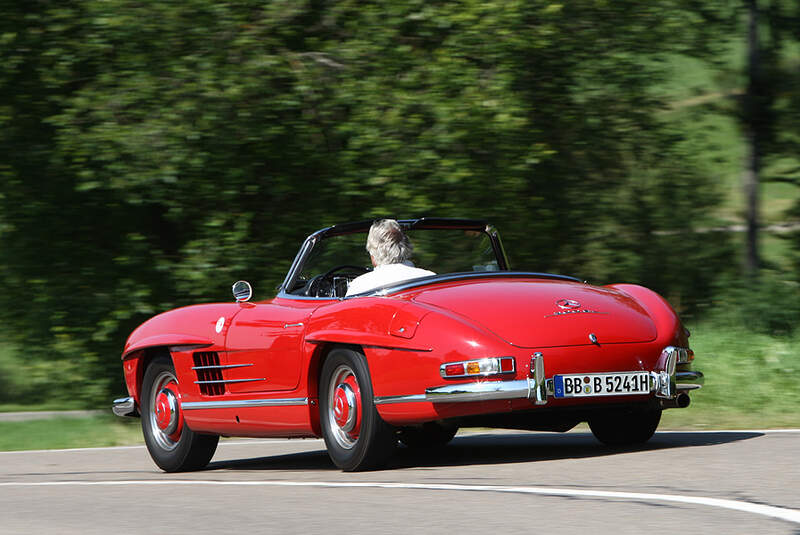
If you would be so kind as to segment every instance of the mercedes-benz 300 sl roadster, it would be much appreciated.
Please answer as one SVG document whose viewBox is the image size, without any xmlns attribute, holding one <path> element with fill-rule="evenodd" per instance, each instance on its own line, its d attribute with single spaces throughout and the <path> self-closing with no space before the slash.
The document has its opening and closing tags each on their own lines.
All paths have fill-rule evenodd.
<svg viewBox="0 0 800 535">
<path fill-rule="evenodd" d="M 386 463 L 400 442 L 411 449 L 445 445 L 461 427 L 487 427 L 564 432 L 586 421 L 597 440 L 608 445 L 629 445 L 648 441 L 658 426 L 663 409 L 688 407 L 690 391 L 702 387 L 703 374 L 692 369 L 694 355 L 688 344 L 689 334 L 670 305 L 652 290 L 633 284 L 592 285 L 568 276 L 510 270 L 498 233 L 484 221 L 424 218 L 398 221 L 414 246 L 414 263 L 436 274 L 377 287 L 353 296 L 346 295 L 349 282 L 368 271 L 365 241 L 371 222 L 336 225 L 314 232 L 304 241 L 275 299 L 252 302 L 250 284 L 240 281 L 233 285 L 234 300 L 228 303 L 204 304 L 167 311 L 145 322 L 130 335 L 121 358 L 129 397 L 115 400 L 113 410 L 119 416 L 139 416 L 148 450 L 156 464 L 166 472 L 199 469 L 210 462 L 220 436 L 263 437 L 323 437 L 332 462 L 345 471 L 377 468 Z"/>
</svg>

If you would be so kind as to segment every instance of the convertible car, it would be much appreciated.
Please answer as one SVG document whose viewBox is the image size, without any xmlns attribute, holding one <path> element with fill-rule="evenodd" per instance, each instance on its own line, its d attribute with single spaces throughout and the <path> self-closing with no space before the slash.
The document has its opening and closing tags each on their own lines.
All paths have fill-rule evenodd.
<svg viewBox="0 0 800 535">
<path fill-rule="evenodd" d="M 220 436 L 271 437 L 323 437 L 331 460 L 344 471 L 378 468 L 388 460 L 399 443 L 414 448 L 442 446 L 462 427 L 487 427 L 564 432 L 585 421 L 598 441 L 614 446 L 644 443 L 655 433 L 663 409 L 687 407 L 690 391 L 702 387 L 703 374 L 692 370 L 694 355 L 688 344 L 689 333 L 668 303 L 653 291 L 631 284 L 595 286 L 568 276 L 510 270 L 498 233 L 484 221 L 424 218 L 398 221 L 413 243 L 415 264 L 437 274 L 396 283 L 346 297 L 348 282 L 369 269 L 365 243 L 371 221 L 336 225 L 314 232 L 305 240 L 275 298 L 251 303 L 252 287 L 242 280 L 233 285 L 233 302 L 190 306 L 165 312 L 143 323 L 130 335 L 121 358 L 129 396 L 114 401 L 113 411 L 120 416 L 139 416 L 148 450 L 158 467 L 168 472 L 200 469 L 212 459 Z"/>
</svg>

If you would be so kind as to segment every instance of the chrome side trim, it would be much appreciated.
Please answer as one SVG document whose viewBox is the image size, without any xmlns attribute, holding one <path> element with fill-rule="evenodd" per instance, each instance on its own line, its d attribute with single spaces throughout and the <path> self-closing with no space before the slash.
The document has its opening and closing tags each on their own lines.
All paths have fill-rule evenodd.
<svg viewBox="0 0 800 535">
<path fill-rule="evenodd" d="M 229 408 L 271 407 L 280 406 L 299 406 L 308 405 L 309 401 L 307 397 L 305 398 L 262 399 L 245 400 L 223 401 L 183 402 L 180 406 L 185 410 L 206 409 Z"/>
<path fill-rule="evenodd" d="M 115 415 L 122 417 L 138 417 L 139 413 L 135 405 L 134 397 L 127 397 L 123 398 L 119 398 L 114 400 L 111 408 Z"/>
<path fill-rule="evenodd" d="M 266 381 L 266 378 L 248 378 L 246 379 L 241 379 L 219 380 L 212 380 L 194 381 L 194 384 L 219 384 L 240 383 L 247 382 Z"/>
<path fill-rule="evenodd" d="M 369 348 L 386 349 L 394 351 L 421 352 L 432 352 L 434 348 L 408 348 L 385 345 L 380 345 L 364 343 L 359 345 L 364 348 Z M 305 342 L 316 344 L 325 343 L 329 341 L 324 338 L 306 338 Z"/>
<path fill-rule="evenodd" d="M 213 365 L 199 366 L 195 366 L 190 369 L 194 370 L 220 369 L 228 369 L 245 367 L 249 367 L 255 364 L 250 363 L 248 364 L 242 364 L 220 365 Z"/>
<path fill-rule="evenodd" d="M 304 326 L 304 322 L 299 322 L 297 323 L 288 323 L 284 324 L 283 328 L 300 327 Z"/>
<path fill-rule="evenodd" d="M 377 405 L 388 404 L 402 403 L 409 402 L 422 402 L 429 401 L 424 394 L 418 394 L 416 395 L 408 395 L 386 396 L 380 396 L 374 397 L 373 403 Z"/>
<path fill-rule="evenodd" d="M 366 348 L 388 349 L 395 351 L 420 352 L 432 352 L 434 348 L 407 348 L 387 346 L 366 344 L 362 344 L 361 347 Z M 312 343 L 316 343 L 315 341 L 311 341 Z"/>
<path fill-rule="evenodd" d="M 193 351 L 191 350 L 206 348 L 213 345 L 210 343 L 205 343 L 201 344 L 197 344 L 177 345 L 169 346 L 169 350 L 172 352 L 180 352 Z"/>
</svg>

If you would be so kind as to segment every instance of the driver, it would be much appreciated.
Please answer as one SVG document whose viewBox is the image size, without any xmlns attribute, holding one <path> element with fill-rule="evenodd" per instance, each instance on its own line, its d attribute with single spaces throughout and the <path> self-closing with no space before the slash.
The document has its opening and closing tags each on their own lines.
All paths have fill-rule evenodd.
<svg viewBox="0 0 800 535">
<path fill-rule="evenodd" d="M 346 295 L 348 296 L 365 292 L 374 288 L 397 282 L 428 276 L 436 274 L 431 271 L 414 267 L 410 259 L 414 247 L 395 219 L 381 219 L 374 222 L 371 227 L 367 239 L 366 248 L 370 255 L 371 261 L 374 267 L 372 271 L 359 276 L 350 282 Z"/>
</svg>

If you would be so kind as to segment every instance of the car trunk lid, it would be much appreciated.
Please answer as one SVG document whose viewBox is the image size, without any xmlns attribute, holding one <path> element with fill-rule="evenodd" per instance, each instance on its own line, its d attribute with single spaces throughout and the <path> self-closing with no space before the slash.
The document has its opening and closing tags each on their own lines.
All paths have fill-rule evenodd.
<svg viewBox="0 0 800 535">
<path fill-rule="evenodd" d="M 517 347 L 534 348 L 599 344 L 646 342 L 654 340 L 657 334 L 655 326 L 645 310 L 630 296 L 617 290 L 573 282 L 532 279 L 473 280 L 426 287 L 413 297 L 415 301 L 448 310 L 481 325 Z"/>
</svg>

